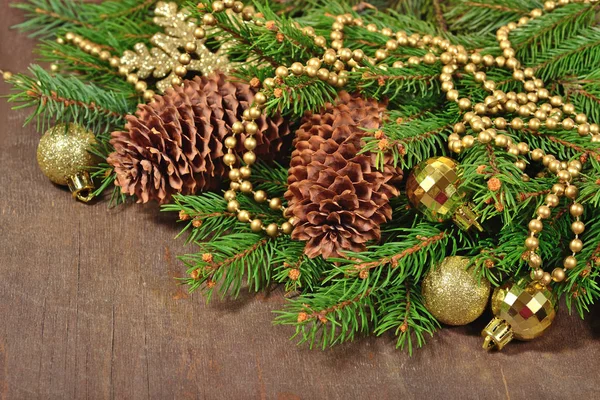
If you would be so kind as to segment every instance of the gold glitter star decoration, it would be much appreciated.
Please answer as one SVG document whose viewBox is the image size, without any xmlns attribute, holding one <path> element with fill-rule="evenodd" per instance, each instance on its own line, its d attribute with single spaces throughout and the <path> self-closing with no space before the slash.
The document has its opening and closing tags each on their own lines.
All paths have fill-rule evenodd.
<svg viewBox="0 0 600 400">
<path fill-rule="evenodd" d="M 191 12 L 184 8 L 179 10 L 177 4 L 172 2 L 158 2 L 155 9 L 155 16 L 153 22 L 157 25 L 164 28 L 164 32 L 157 33 L 149 40 L 155 47 L 148 49 L 144 43 L 139 43 L 134 46 L 134 51 L 126 50 L 120 60 L 120 73 L 130 75 L 134 72 L 138 79 L 145 79 L 152 77 L 159 80 L 156 85 L 157 89 L 161 92 L 175 84 L 180 84 L 182 77 L 186 75 L 188 71 L 195 71 L 207 75 L 216 70 L 227 73 L 231 66 L 225 53 L 233 45 L 232 41 L 224 43 L 215 53 L 205 46 L 206 33 L 203 29 L 198 27 L 195 20 L 190 18 Z"/>
</svg>

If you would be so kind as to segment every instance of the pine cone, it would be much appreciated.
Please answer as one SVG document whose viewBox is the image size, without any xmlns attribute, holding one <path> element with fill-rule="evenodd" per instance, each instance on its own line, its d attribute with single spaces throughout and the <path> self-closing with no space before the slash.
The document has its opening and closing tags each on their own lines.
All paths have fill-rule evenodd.
<svg viewBox="0 0 600 400">
<path fill-rule="evenodd" d="M 322 112 L 305 116 L 303 124 L 296 133 L 295 145 L 288 177 L 289 188 L 285 195 L 289 203 L 288 213 L 297 219 L 292 238 L 308 242 L 304 252 L 311 258 L 321 255 L 326 258 L 343 256 L 344 251 L 361 251 L 365 249 L 365 243 L 372 240 L 379 240 L 381 236 L 380 225 L 391 218 L 392 212 L 389 199 L 400 192 L 391 184 L 402 178 L 402 171 L 393 167 L 390 156 L 383 172 L 375 168 L 375 154 L 358 154 L 363 144 L 362 139 L 367 133 L 361 128 L 378 129 L 382 124 L 387 106 L 374 100 L 367 100 L 341 92 L 335 105 L 327 104 Z"/>
<path fill-rule="evenodd" d="M 115 151 L 109 155 L 108 161 L 114 168 L 116 175 L 116 183 L 124 193 L 137 196 L 139 202 L 145 203 L 154 199 L 161 203 L 167 202 L 173 193 L 192 194 L 202 190 L 216 189 L 228 170 L 222 160 L 224 153 L 223 139 L 231 133 L 231 124 L 242 119 L 243 112 L 253 101 L 254 93 L 250 86 L 244 83 L 231 81 L 222 73 L 207 77 L 199 77 L 185 82 L 183 86 L 170 89 L 162 96 L 156 96 L 153 103 L 139 105 L 136 114 L 128 116 L 125 131 L 112 133 L 111 143 Z M 284 139 L 290 132 L 287 122 L 280 116 L 267 119 L 263 115 L 257 122 L 260 131 L 254 136 L 258 145 L 255 152 L 261 160 L 270 161 L 278 154 Z M 236 152 L 242 155 L 245 136 L 240 134 Z"/>
</svg>

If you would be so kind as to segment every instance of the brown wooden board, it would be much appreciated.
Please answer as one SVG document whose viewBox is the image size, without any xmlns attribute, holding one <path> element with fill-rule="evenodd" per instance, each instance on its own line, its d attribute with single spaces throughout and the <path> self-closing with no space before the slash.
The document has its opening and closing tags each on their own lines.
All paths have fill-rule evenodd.
<svg viewBox="0 0 600 400">
<path fill-rule="evenodd" d="M 356 399 L 407 399 L 430 398 L 495 399 L 583 399 L 600 398 L 600 307 L 596 307 L 584 322 L 568 314 L 563 307 L 553 328 L 543 337 L 531 343 L 513 343 L 501 353 L 489 354 L 482 350 L 479 333 L 488 315 L 471 326 L 443 330 L 411 358 L 394 348 L 393 337 L 367 338 L 324 351 L 298 347 L 288 340 L 294 329 L 272 326 L 272 311 L 282 306 L 282 293 L 243 295 L 240 299 L 206 304 L 199 294 L 190 295 L 174 280 L 186 271 L 175 255 L 194 250 L 173 239 L 178 230 L 175 215 L 159 214 L 156 206 L 132 205 L 110 210 L 105 203 L 86 205 L 72 201 L 69 193 L 52 185 L 38 170 L 34 156 L 39 135 L 33 126 L 21 127 L 27 111 L 12 112 L 2 99 L 0 113 L 0 399 Z M 32 60 L 33 41 L 8 28 L 23 17 L 4 0 L 0 4 L 0 68 L 22 72 Z M 0 92 L 6 94 L 10 87 L 0 82 Z"/>
</svg>

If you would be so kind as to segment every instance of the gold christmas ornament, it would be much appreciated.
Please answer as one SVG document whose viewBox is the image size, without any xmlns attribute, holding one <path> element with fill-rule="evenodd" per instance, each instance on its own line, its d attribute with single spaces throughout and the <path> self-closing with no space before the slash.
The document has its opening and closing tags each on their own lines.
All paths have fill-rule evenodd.
<svg viewBox="0 0 600 400">
<path fill-rule="evenodd" d="M 450 325 L 465 325 L 472 322 L 482 314 L 486 307 L 491 289 L 488 281 L 484 279 L 479 280 L 472 275 L 473 267 L 469 268 L 470 262 L 469 258 L 457 256 L 452 256 L 444 259 L 440 265 L 430 271 L 424 279 L 422 285 L 422 292 L 425 307 L 438 321 Z"/>
<path fill-rule="evenodd" d="M 174 79 L 185 76 L 188 71 L 195 71 L 207 75 L 217 70 L 224 73 L 229 72 L 230 64 L 225 53 L 233 45 L 232 41 L 223 43 L 217 51 L 213 52 L 205 46 L 205 31 L 198 28 L 196 21 L 190 18 L 191 13 L 186 8 L 179 10 L 177 4 L 172 2 L 158 2 L 155 9 L 154 23 L 164 28 L 164 33 L 160 32 L 155 34 L 149 41 L 156 47 L 148 49 L 144 43 L 139 43 L 134 46 L 134 51 L 125 51 L 120 60 L 120 65 L 124 74 L 128 75 L 134 73 L 142 80 L 151 77 L 160 79 L 156 85 L 159 91 L 163 92 L 173 84 Z M 180 52 L 182 48 L 186 52 Z"/>
<path fill-rule="evenodd" d="M 48 130 L 41 138 L 37 151 L 37 160 L 40 168 L 46 177 L 56 184 L 69 187 L 74 197 L 83 202 L 89 202 L 93 197 L 94 185 L 87 169 L 97 163 L 96 158 L 88 151 L 92 145 L 96 144 L 96 139 L 94 134 L 75 124 L 60 124 Z"/>
<path fill-rule="evenodd" d="M 496 349 L 500 350 L 508 344 L 513 338 L 526 341 L 535 339 L 543 334 L 555 318 L 557 310 L 557 302 L 556 297 L 547 286 L 543 286 L 537 282 L 525 278 L 517 282 L 510 281 L 495 290 L 492 297 L 492 310 L 495 317 L 482 332 L 482 336 L 485 338 L 483 346 L 486 350 Z"/>
<path fill-rule="evenodd" d="M 477 221 L 477 216 L 465 203 L 466 192 L 460 190 L 460 172 L 458 164 L 455 160 L 443 156 L 431 158 L 417 165 L 408 177 L 406 185 L 407 197 L 412 204 L 429 219 L 434 222 L 441 222 L 451 219 L 462 229 L 467 230 L 473 226 L 480 230 L 484 230 Z"/>
</svg>

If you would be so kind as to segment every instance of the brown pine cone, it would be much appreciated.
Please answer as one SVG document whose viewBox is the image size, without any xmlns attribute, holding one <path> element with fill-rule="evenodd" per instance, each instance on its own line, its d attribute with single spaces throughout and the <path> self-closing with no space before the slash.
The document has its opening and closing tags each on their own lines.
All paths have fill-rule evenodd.
<svg viewBox="0 0 600 400">
<path fill-rule="evenodd" d="M 232 123 L 241 121 L 243 112 L 252 104 L 254 92 L 249 85 L 231 80 L 223 74 L 216 74 L 208 77 L 197 77 L 193 80 L 185 81 L 183 86 L 170 89 L 162 96 L 156 96 L 154 102 L 139 105 L 136 114 L 128 116 L 125 131 L 112 133 L 111 143 L 115 150 L 107 157 L 116 174 L 116 183 L 125 194 L 136 196 L 141 204 L 153 200 L 165 204 L 174 193 L 192 194 L 202 190 L 216 189 L 228 170 L 222 160 L 226 150 L 223 144 L 224 137 L 230 135 Z M 258 145 L 255 152 L 261 160 L 271 161 L 281 149 L 284 137 L 290 133 L 288 123 L 280 116 L 269 118 L 262 116 L 257 122 L 259 130 L 255 137 Z M 245 135 L 238 135 L 238 146 L 235 150 L 239 156 L 244 152 L 243 143 Z"/>
<path fill-rule="evenodd" d="M 402 171 L 394 167 L 390 157 L 383 172 L 375 168 L 375 154 L 358 154 L 363 144 L 362 139 L 367 133 L 362 129 L 378 129 L 382 124 L 387 106 L 374 100 L 367 100 L 341 92 L 335 105 L 327 104 L 322 112 L 305 116 L 303 124 L 296 133 L 295 145 L 288 177 L 289 188 L 285 195 L 289 203 L 288 214 L 298 219 L 291 238 L 308 242 L 304 252 L 311 258 L 321 255 L 326 258 L 344 256 L 344 251 L 363 251 L 367 241 L 379 240 L 381 236 L 380 225 L 391 218 L 392 212 L 389 199 L 399 193 L 392 183 L 402 178 Z"/>
</svg>

